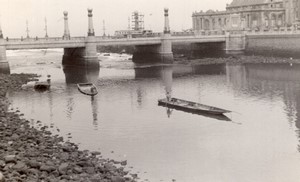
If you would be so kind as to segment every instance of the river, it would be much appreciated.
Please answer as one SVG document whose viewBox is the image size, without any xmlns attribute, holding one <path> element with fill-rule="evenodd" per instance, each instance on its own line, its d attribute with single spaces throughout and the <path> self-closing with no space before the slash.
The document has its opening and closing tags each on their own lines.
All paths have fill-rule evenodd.
<svg viewBox="0 0 300 182">
<path fill-rule="evenodd" d="M 127 170 L 138 174 L 142 181 L 162 181 L 197 182 L 201 181 L 210 182 L 297 182 L 300 178 L 300 146 L 299 139 L 300 117 L 300 66 L 284 64 L 246 64 L 232 65 L 228 64 L 208 65 L 185 65 L 181 64 L 167 65 L 136 65 L 131 62 L 129 55 L 122 55 L 112 54 L 108 56 L 101 55 L 100 70 L 90 70 L 82 68 L 63 68 L 61 64 L 62 50 L 8 51 L 11 73 L 36 73 L 42 75 L 41 80 L 46 79 L 46 75 L 51 75 L 51 90 L 44 92 L 37 92 L 30 88 L 32 83 L 25 87 L 29 87 L 21 92 L 9 92 L 8 96 L 11 103 L 11 108 L 20 110 L 33 125 L 39 120 L 44 124 L 50 127 L 54 134 L 58 134 L 73 142 L 78 143 L 81 149 L 96 150 L 101 151 L 103 157 L 122 161 L 127 160 Z M 176 97 L 226 109 L 234 111 L 224 117 L 215 117 L 204 115 L 193 114 L 158 106 L 157 100 L 166 97 L 167 91 Z M 77 90 L 76 83 L 90 81 L 96 84 L 99 94 L 94 97 L 83 95 Z"/>
</svg>

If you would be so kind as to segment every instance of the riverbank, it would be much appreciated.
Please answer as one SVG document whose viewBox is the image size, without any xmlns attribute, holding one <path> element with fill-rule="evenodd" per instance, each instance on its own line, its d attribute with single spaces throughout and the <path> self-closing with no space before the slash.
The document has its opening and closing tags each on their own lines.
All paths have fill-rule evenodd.
<svg viewBox="0 0 300 182">
<path fill-rule="evenodd" d="M 39 130 L 31 126 L 28 120 L 22 119 L 22 114 L 17 109 L 14 113 L 9 111 L 9 104 L 6 95 L 7 90 L 17 91 L 20 90 L 22 85 L 35 78 L 38 75 L 30 74 L 16 74 L 8 75 L 0 74 L 0 159 L 0 182 L 21 181 L 33 182 L 38 181 L 56 182 L 59 181 L 74 181 L 95 182 L 99 181 L 104 182 L 133 182 L 136 174 L 129 176 L 128 172 L 123 169 L 127 161 L 119 162 L 101 158 L 101 152 L 80 151 L 75 143 L 68 142 L 64 142 L 63 138 L 48 131 L 46 126 L 43 126 L 40 121 L 36 121 L 40 128 Z"/>
<path fill-rule="evenodd" d="M 195 64 L 199 65 L 204 64 L 202 65 L 213 64 L 221 64 L 225 63 L 234 64 L 245 64 L 249 63 L 254 64 L 262 64 L 260 63 L 269 64 L 281 63 L 294 64 L 300 64 L 300 59 L 287 58 L 279 57 L 273 57 L 257 56 L 237 55 L 232 55 L 234 56 L 230 56 L 222 58 L 205 58 L 189 60 L 184 58 L 175 58 L 175 63 L 180 64 Z"/>
</svg>

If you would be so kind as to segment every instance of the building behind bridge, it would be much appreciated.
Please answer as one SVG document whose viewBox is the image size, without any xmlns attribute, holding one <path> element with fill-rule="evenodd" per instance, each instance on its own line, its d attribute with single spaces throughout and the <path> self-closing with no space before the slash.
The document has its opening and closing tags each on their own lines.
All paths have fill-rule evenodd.
<svg viewBox="0 0 300 182">
<path fill-rule="evenodd" d="M 225 11 L 217 11 L 209 10 L 205 12 L 202 11 L 198 12 L 194 12 L 192 16 L 193 22 L 193 29 L 196 34 L 205 34 L 213 32 L 217 33 L 223 33 L 227 30 L 236 30 L 257 31 L 261 31 L 293 29 L 297 29 L 300 23 L 300 0 L 234 0 L 229 4 L 227 4 Z"/>
</svg>

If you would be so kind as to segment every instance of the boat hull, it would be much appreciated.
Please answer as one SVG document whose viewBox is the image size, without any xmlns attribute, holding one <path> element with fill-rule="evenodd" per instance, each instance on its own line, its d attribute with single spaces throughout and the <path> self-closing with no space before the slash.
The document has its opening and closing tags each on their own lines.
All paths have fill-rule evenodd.
<svg viewBox="0 0 300 182">
<path fill-rule="evenodd" d="M 78 90 L 82 93 L 86 95 L 93 96 L 98 94 L 98 92 L 94 84 L 88 83 L 79 83 L 81 84 L 77 84 Z"/>
<path fill-rule="evenodd" d="M 158 100 L 158 105 L 176 109 L 178 110 L 194 112 L 195 113 L 200 112 L 198 113 L 203 113 L 215 115 L 223 115 L 224 113 L 228 113 L 232 111 L 222 109 L 197 103 L 183 100 L 174 98 L 169 99 L 171 100 L 166 99 L 162 99 Z"/>
</svg>

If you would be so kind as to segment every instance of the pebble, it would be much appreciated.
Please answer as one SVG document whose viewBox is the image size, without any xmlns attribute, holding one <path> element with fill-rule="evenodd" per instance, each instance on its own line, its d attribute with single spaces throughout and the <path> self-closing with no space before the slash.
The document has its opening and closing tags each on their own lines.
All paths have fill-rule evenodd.
<svg viewBox="0 0 300 182">
<path fill-rule="evenodd" d="M 58 170 L 60 174 L 66 174 L 66 173 L 68 169 L 69 165 L 68 163 L 63 163 L 59 166 Z"/>
<path fill-rule="evenodd" d="M 14 155 L 8 155 L 4 157 L 4 161 L 7 163 L 16 162 L 16 156 Z"/>
<path fill-rule="evenodd" d="M 5 182 L 5 180 L 4 176 L 0 171 L 0 182 Z"/>
</svg>

